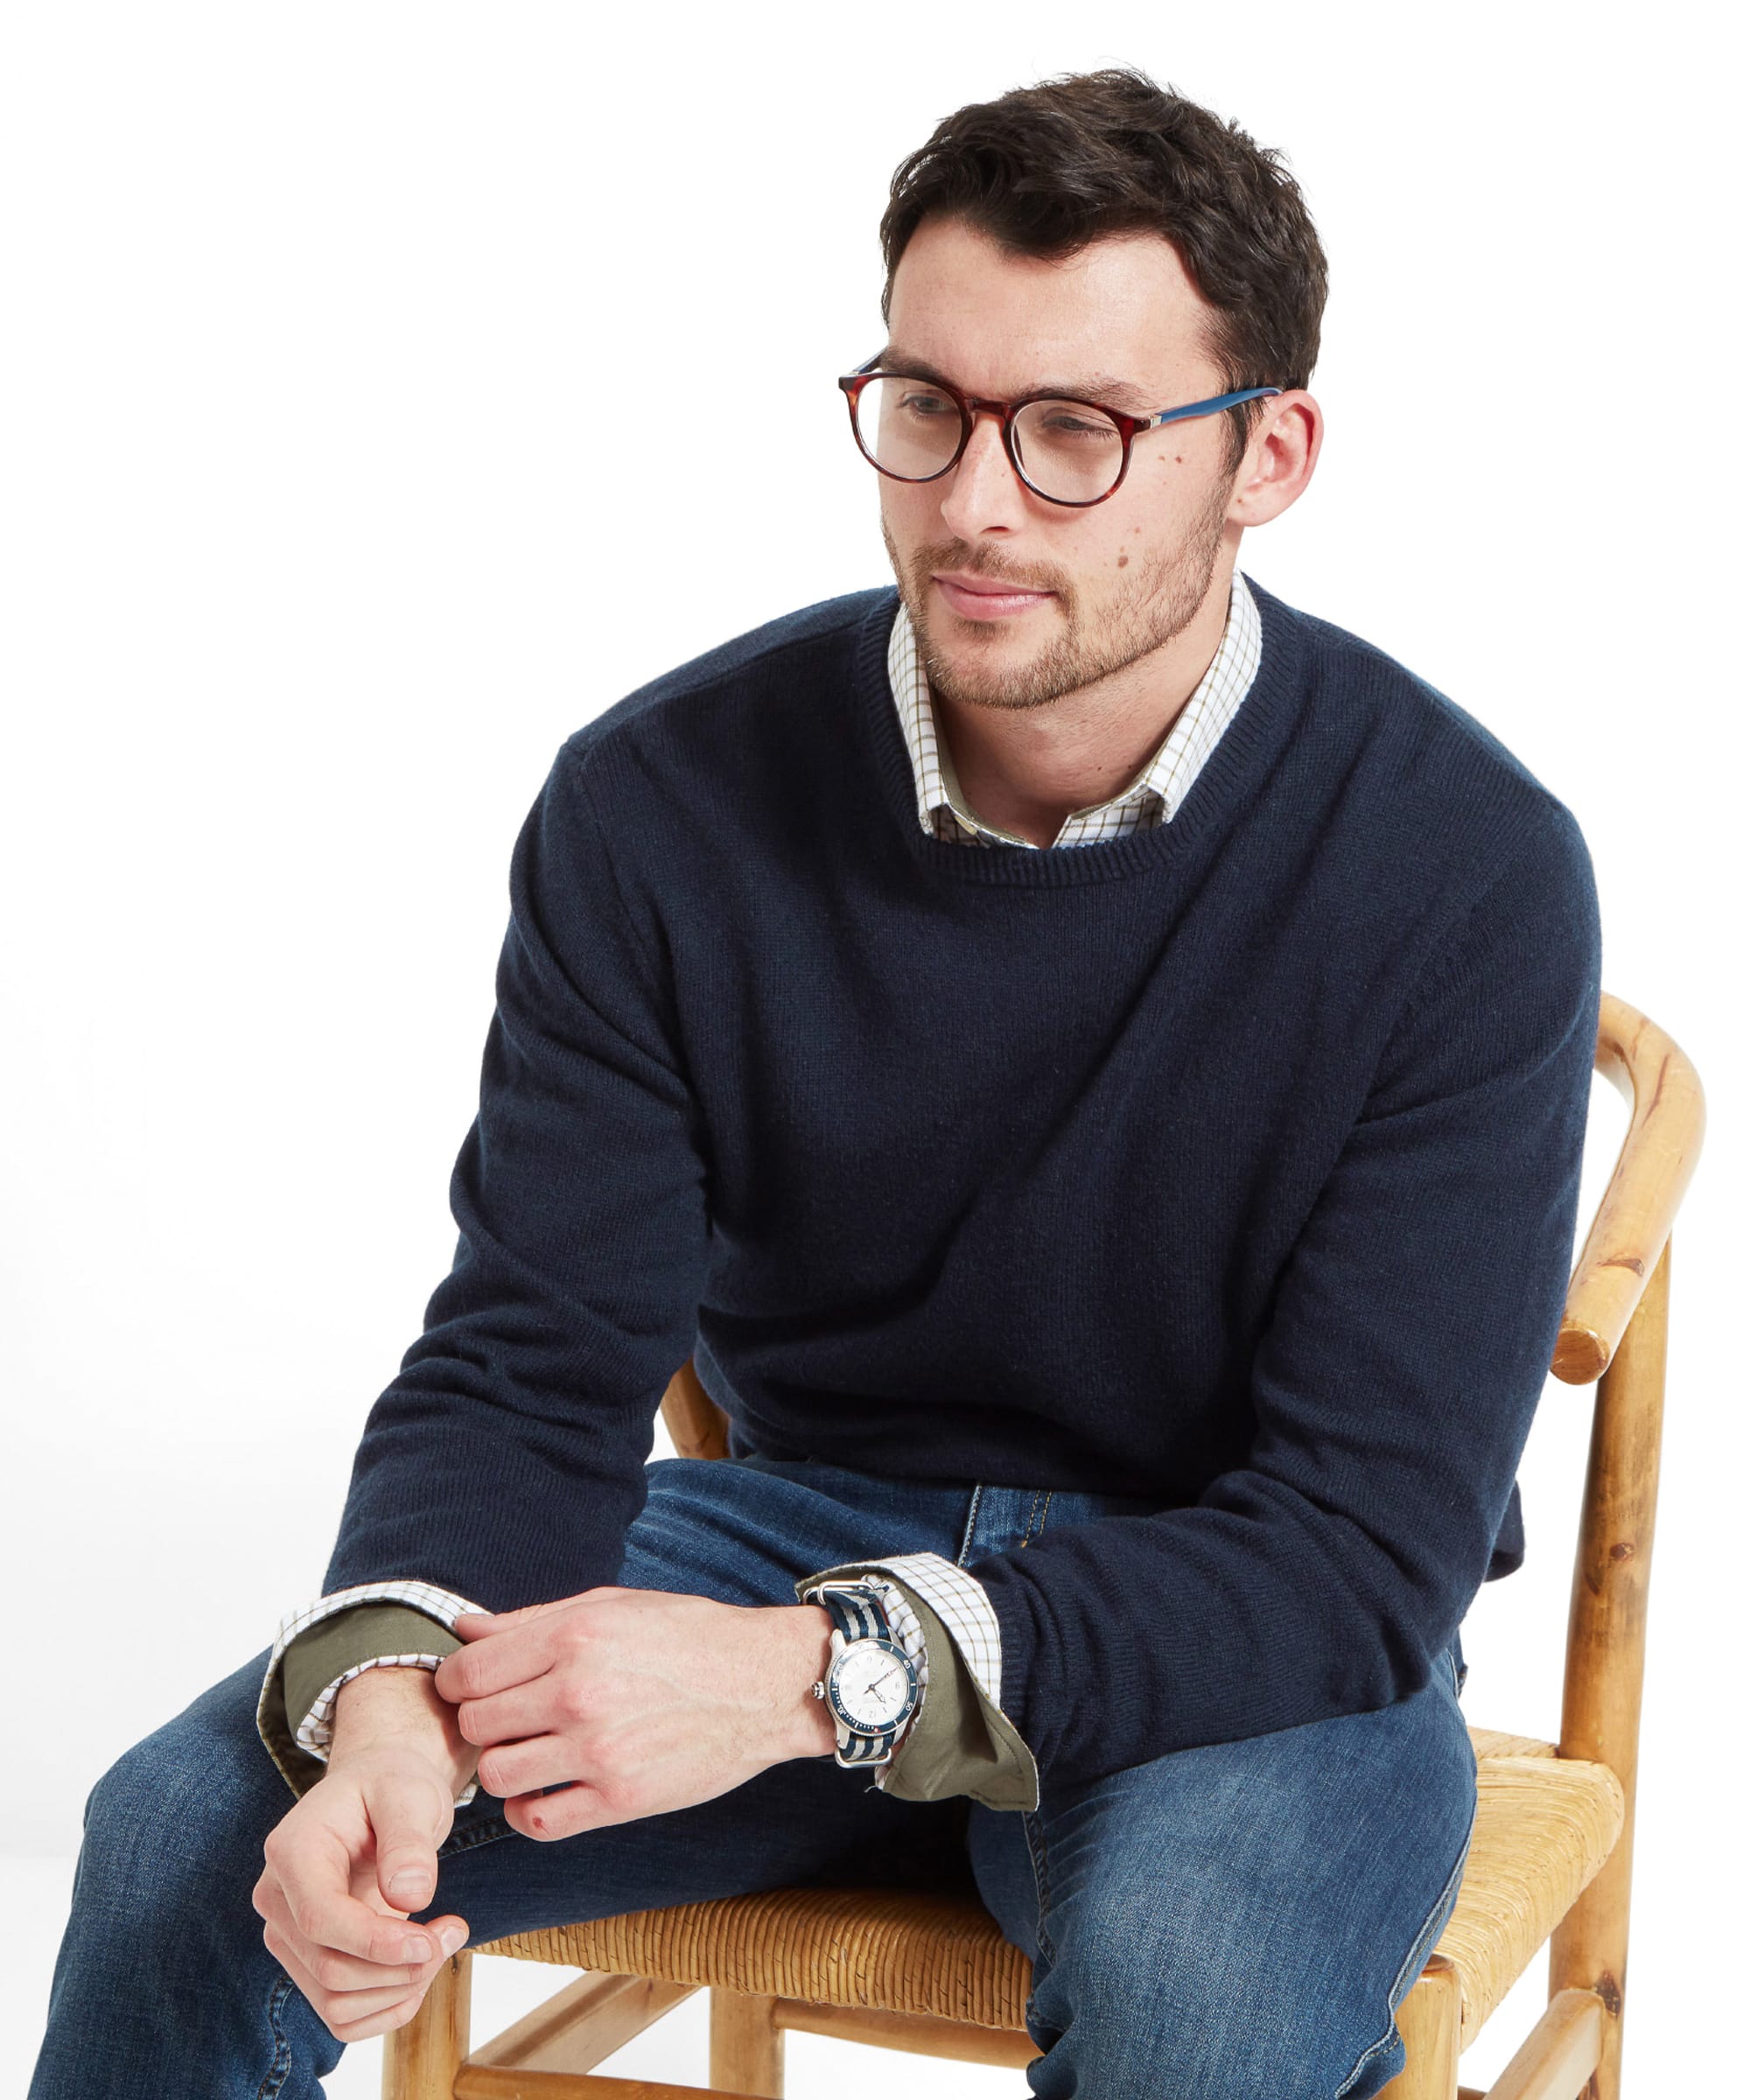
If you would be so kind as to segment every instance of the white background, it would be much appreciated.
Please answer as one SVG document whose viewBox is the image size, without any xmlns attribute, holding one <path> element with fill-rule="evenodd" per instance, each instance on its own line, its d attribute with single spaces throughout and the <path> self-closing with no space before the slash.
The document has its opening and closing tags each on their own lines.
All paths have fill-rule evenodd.
<svg viewBox="0 0 1743 2100">
<path fill-rule="evenodd" d="M 557 6 L 60 4 L 9 11 L 0 55 L 4 777 L 0 1289 L 5 1341 L 5 1950 L 0 2082 L 24 2090 L 88 1788 L 113 1757 L 269 1641 L 280 1612 L 318 1591 L 358 1432 L 452 1252 L 446 1178 L 472 1110 L 514 831 L 564 735 L 643 679 L 786 608 L 886 580 L 874 494 L 832 382 L 878 343 L 877 223 L 893 164 L 953 107 L 1059 71 L 1133 60 L 1287 152 L 1329 251 L 1333 287 L 1315 386 L 1328 437 L 1307 497 L 1242 548 L 1242 564 L 1274 593 L 1370 638 L 1479 716 L 1578 814 L 1598 866 L 1608 987 L 1670 1028 L 1705 1076 L 1713 1127 L 1676 1238 L 1670 1398 L 1646 1715 L 1628 2054 L 1637 2093 L 1698 2090 L 1722 2059 L 1691 1986 L 1704 1950 L 1726 1942 L 1736 1865 L 1684 1759 L 1728 1747 L 1738 1400 L 1726 1340 L 1734 1284 L 1736 727 L 1732 164 L 1721 150 L 1735 65 L 1704 9 L 1166 7 L 718 10 L 691 18 Z M 1570 1539 L 1590 1393 L 1551 1387 L 1526 1466 L 1529 1568 L 1482 1597 L 1466 1629 L 1473 1718 L 1553 1737 Z M 781 462 L 724 458 L 706 368 L 724 364 L 792 389 Z M 895 2068 L 841 2044 L 794 2040 L 795 2100 Z M 1021 2076 L 901 2060 L 913 2090 L 1019 2094 Z M 703 2076 L 696 2021 L 635 2044 L 646 2069 Z M 1522 2000 L 1466 2059 L 1480 2084 L 1530 2015 Z M 1623 1116 L 1606 1089 L 1594 1110 L 1591 1172 L 1606 1170 Z M 493 2008 L 561 1980 L 494 1964 Z M 353 2054 L 331 2090 L 373 2091 L 376 2044 Z"/>
</svg>

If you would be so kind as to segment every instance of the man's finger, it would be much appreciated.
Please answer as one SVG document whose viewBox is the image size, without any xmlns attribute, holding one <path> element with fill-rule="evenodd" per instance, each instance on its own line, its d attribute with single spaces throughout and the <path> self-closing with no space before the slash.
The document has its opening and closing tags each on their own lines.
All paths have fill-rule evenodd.
<svg viewBox="0 0 1743 2100">
<path fill-rule="evenodd" d="M 503 1613 L 473 1612 L 459 1614 L 453 1621 L 453 1629 L 464 1639 L 474 1638 L 484 1633 L 503 1629 L 556 1611 L 572 1599 L 530 1605 Z"/>
<path fill-rule="evenodd" d="M 263 1921 L 263 1942 L 331 2027 L 340 2024 L 328 2002 L 340 1994 L 374 1993 L 377 2007 L 398 2002 L 408 1992 L 421 1992 L 443 1963 L 465 1944 L 469 1934 L 466 1922 L 452 1914 L 430 1920 L 424 1930 L 436 1945 L 436 1952 L 422 1964 L 372 1963 L 308 1942 L 294 1924 L 283 1888 L 270 1870 L 255 1893 L 255 1907 Z M 351 2018 L 364 2017 L 360 2009 L 354 2009 Z"/>
<path fill-rule="evenodd" d="M 434 1676 L 438 1695 L 452 1704 L 506 1690 L 543 1674 L 554 1660 L 550 1625 L 535 1617 L 520 1625 L 497 1628 L 494 1620 L 466 1647 L 444 1656 Z M 472 1615 L 465 1614 L 455 1621 L 455 1631 L 461 1632 Z"/>
<path fill-rule="evenodd" d="M 528 1683 L 483 1698 L 458 1702 L 457 1719 L 464 1740 L 481 1748 L 553 1733 L 578 1717 L 558 1702 L 556 1674 L 550 1672 Z"/>
<path fill-rule="evenodd" d="M 584 1830 L 608 1826 L 634 1819 L 612 1803 L 600 1789 L 584 1782 L 577 1782 L 552 1794 L 526 1793 L 504 1800 L 503 1818 L 522 1835 L 539 1841 L 553 1841 L 575 1835 Z"/>
<path fill-rule="evenodd" d="M 429 1919 L 421 1928 L 432 1944 L 432 1955 L 422 1964 L 375 1963 L 308 1942 L 296 1927 L 282 1887 L 271 1878 L 265 1895 L 257 1897 L 256 1907 L 263 1920 L 263 1938 L 276 1955 L 281 1946 L 288 1948 L 300 1965 L 326 1992 L 421 1989 L 447 1959 L 464 1948 L 471 1934 L 465 1920 L 452 1913 Z M 309 1993 L 300 1976 L 294 1979 Z"/>
<path fill-rule="evenodd" d="M 323 1981 L 295 1942 L 280 1928 L 269 1924 L 262 1936 L 270 1952 L 332 2032 L 395 2007 L 410 1995 L 425 1988 L 438 1964 L 429 1964 L 426 1969 L 398 1970 L 399 1980 L 355 1988 L 332 1980 Z M 318 1969 L 330 1978 L 346 1965 L 346 1957 L 329 1956 L 319 1959 Z"/>
<path fill-rule="evenodd" d="M 368 2020 L 354 2024 L 342 2026 L 334 2031 L 336 2039 L 346 2046 L 374 2038 L 403 2026 L 414 2017 L 422 2001 L 423 1992 L 410 1994 L 397 2006 L 376 2014 Z"/>
<path fill-rule="evenodd" d="M 452 1622 L 452 1630 L 467 1642 L 569 1610 L 571 1606 L 584 1601 L 643 1594 L 619 1586 L 599 1586 L 573 1596 L 533 1604 L 501 1613 L 470 1612 L 458 1614 Z"/>
<path fill-rule="evenodd" d="M 288 1914 L 280 1909 L 266 1912 L 262 1932 L 263 1942 L 313 2003 L 318 1987 L 330 1993 L 385 1991 L 402 1995 L 432 1976 L 444 1956 L 439 1955 L 422 1964 L 379 1964 L 305 1945 L 288 1922 Z M 318 1979 L 314 1978 L 316 1964 L 320 1968 Z"/>
<path fill-rule="evenodd" d="M 577 1782 L 577 1748 L 562 1737 L 547 1734 L 492 1746 L 481 1753 L 478 1768 L 479 1783 L 489 1793 L 506 1798 L 534 1793 L 540 1788 Z"/>
<path fill-rule="evenodd" d="M 350 1858 L 334 1833 L 304 1830 L 295 1841 L 275 1847 L 272 1838 L 268 1841 L 268 1860 L 279 1880 L 293 1929 L 312 1950 L 326 1949 L 382 1964 L 418 1965 L 437 1951 L 428 1931 L 374 1911 L 349 1894 Z"/>
</svg>

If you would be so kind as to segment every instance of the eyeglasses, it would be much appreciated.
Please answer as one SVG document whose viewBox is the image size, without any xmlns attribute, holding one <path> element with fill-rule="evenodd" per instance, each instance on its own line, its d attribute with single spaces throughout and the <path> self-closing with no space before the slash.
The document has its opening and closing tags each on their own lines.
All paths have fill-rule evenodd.
<svg viewBox="0 0 1743 2100">
<path fill-rule="evenodd" d="M 869 463 L 888 477 L 907 482 L 929 482 L 953 470 L 966 449 L 977 415 L 987 412 L 997 417 L 1012 467 L 1026 487 L 1048 502 L 1081 508 L 1103 501 L 1118 489 L 1127 474 L 1133 437 L 1170 423 L 1215 413 L 1245 401 L 1282 393 L 1271 386 L 1242 389 L 1138 418 L 1098 404 L 1046 394 L 1004 402 L 970 397 L 942 381 L 874 370 L 876 358 L 836 382 L 846 396 L 856 442 Z"/>
</svg>

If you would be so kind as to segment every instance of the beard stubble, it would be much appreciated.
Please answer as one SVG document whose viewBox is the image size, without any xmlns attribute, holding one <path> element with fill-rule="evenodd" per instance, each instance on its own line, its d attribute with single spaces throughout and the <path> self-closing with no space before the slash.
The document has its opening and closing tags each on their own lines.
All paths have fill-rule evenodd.
<svg viewBox="0 0 1743 2100">
<path fill-rule="evenodd" d="M 1213 579 L 1233 473 L 1214 486 L 1191 522 L 1179 553 L 1153 553 L 1143 559 L 1106 606 L 1087 615 L 1068 575 L 1061 571 L 1020 574 L 984 556 L 973 556 L 960 539 L 919 549 L 905 566 L 883 522 L 885 542 L 930 689 L 950 702 L 1017 710 L 1038 707 L 1111 676 L 1166 645 L 1186 627 L 1199 610 Z M 941 569 L 1054 591 L 1063 618 L 1063 628 L 1029 662 L 1011 668 L 977 661 L 975 652 L 990 653 L 1000 639 L 996 623 L 961 622 L 962 656 L 948 663 L 941 655 L 925 605 L 931 574 Z"/>
</svg>

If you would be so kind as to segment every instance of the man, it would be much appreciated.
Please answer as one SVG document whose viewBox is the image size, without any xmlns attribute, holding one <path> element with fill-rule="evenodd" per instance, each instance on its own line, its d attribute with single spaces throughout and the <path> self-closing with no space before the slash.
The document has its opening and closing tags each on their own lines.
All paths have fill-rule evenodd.
<svg viewBox="0 0 1743 2100">
<path fill-rule="evenodd" d="M 1371 646 L 1280 601 L 1236 570 L 1241 539 L 1304 493 L 1323 434 L 1311 393 L 1326 265 L 1297 188 L 1242 133 L 1131 72 L 1106 72 L 960 110 L 898 172 L 885 223 L 887 342 L 844 384 L 900 587 L 826 602 L 737 640 L 607 709 L 566 743 L 521 836 L 480 1110 L 452 1182 L 459 1251 L 364 1434 L 323 1598 L 97 1785 L 36 2094 L 312 2095 L 342 2043 L 403 2025 L 452 1948 L 550 1923 L 805 1880 L 966 1876 L 1033 1962 L 1034 2094 L 1354 2100 L 1399 2069 L 1395 2013 L 1455 1898 L 1474 1801 L 1457 1628 L 1478 1585 L 1520 1559 L 1515 1469 L 1548 1364 L 1567 1275 L 1598 1010 L 1599 926 L 1588 857 L 1570 813 L 1474 719 Z M 687 1356 L 733 1425 L 727 1460 L 646 1464 L 657 1401 Z M 731 396 L 709 442 L 790 473 L 781 379 Z"/>
</svg>

